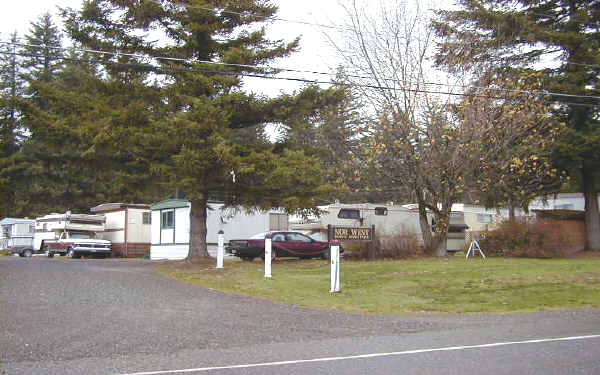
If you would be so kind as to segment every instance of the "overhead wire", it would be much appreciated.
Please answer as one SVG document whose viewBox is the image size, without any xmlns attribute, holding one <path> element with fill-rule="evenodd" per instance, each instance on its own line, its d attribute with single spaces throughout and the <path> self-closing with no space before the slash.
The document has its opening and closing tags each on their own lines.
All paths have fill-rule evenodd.
<svg viewBox="0 0 600 375">
<path fill-rule="evenodd" d="M 74 51 L 116 57 L 127 57 L 139 59 L 148 59 L 180 62 L 188 64 L 203 64 L 251 69 L 262 70 L 264 74 L 283 72 L 310 74 L 330 76 L 336 76 L 336 73 L 278 67 L 252 65 L 248 64 L 229 63 L 206 60 L 194 60 L 164 56 L 143 55 L 120 52 L 112 52 L 88 49 L 60 47 L 31 44 L 0 41 L 0 44 L 21 47 L 59 50 L 65 52 Z M 536 90 L 523 90 L 492 87 L 488 87 L 442 83 L 426 82 L 417 83 L 409 82 L 408 84 L 412 86 L 419 85 L 481 90 L 487 90 L 491 91 L 535 95 L 548 95 L 558 97 L 589 99 L 600 100 L 600 96 L 571 94 L 556 92 Z M 406 87 L 386 87 L 378 85 L 359 84 L 353 83 L 351 86 L 382 89 L 411 91 L 416 90 Z M 279 79 L 319 84 L 336 84 L 336 82 L 305 79 L 301 78 L 285 77 L 279 77 Z M 427 90 L 422 91 L 426 93 L 445 94 L 462 96 L 462 93 L 455 93 Z M 397 79 L 382 77 L 381 81 L 405 84 Z M 366 76 L 348 74 L 347 77 L 361 79 L 369 79 L 372 77 Z M 245 74 L 245 76 L 257 78 L 261 78 L 278 79 L 277 77 L 252 75 Z M 104 60 L 98 63 L 106 63 Z M 242 73 L 235 73 L 238 75 Z"/>
<path fill-rule="evenodd" d="M 76 58 L 61 56 L 60 59 L 69 61 L 102 64 L 125 67 L 140 68 L 150 71 L 156 71 L 186 73 L 204 73 L 236 77 L 240 76 L 254 78 L 291 81 L 307 83 L 320 84 L 339 85 L 349 87 L 357 87 L 382 90 L 403 91 L 418 93 L 481 98 L 501 100 L 525 101 L 521 98 L 510 98 L 472 93 L 462 93 L 447 91 L 389 87 L 377 85 L 350 83 L 340 83 L 329 81 L 310 80 L 310 79 L 290 77 L 280 77 L 271 75 L 251 73 L 221 71 L 208 69 L 190 68 L 182 68 L 163 66 L 157 66 L 149 64 L 131 63 L 127 63 L 111 61 L 106 61 Z M 569 105 L 596 108 L 600 107 L 600 103 L 596 104 L 543 100 L 546 104 L 558 104 Z M 44 57 L 41 55 L 0 51 L 0 54 L 9 55 L 15 55 L 29 57 Z"/>
</svg>

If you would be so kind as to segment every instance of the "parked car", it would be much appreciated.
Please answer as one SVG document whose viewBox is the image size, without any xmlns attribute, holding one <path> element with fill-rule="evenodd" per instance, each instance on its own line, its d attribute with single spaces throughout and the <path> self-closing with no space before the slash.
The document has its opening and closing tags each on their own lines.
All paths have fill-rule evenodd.
<svg viewBox="0 0 600 375">
<path fill-rule="evenodd" d="M 276 231 L 256 234 L 248 239 L 238 239 L 229 241 L 229 245 L 226 249 L 227 252 L 239 257 L 243 260 L 251 261 L 258 256 L 264 259 L 265 247 L 265 237 L 271 234 L 272 244 L 272 259 L 279 257 L 319 258 L 327 259 L 329 256 L 329 243 L 315 240 L 299 232 L 287 231 Z"/>
</svg>

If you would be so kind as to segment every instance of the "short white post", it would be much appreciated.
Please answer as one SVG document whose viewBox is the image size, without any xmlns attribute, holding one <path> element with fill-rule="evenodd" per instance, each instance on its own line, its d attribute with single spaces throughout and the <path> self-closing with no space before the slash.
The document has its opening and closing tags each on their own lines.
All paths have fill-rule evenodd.
<svg viewBox="0 0 600 375">
<path fill-rule="evenodd" d="M 335 240 L 330 241 L 330 251 L 331 273 L 331 286 L 330 293 L 337 293 L 341 292 L 340 269 L 340 246 L 339 241 Z"/>
<path fill-rule="evenodd" d="M 224 231 L 219 229 L 218 236 L 217 259 L 217 264 L 216 268 L 219 269 L 223 269 L 224 251 Z"/>
<path fill-rule="evenodd" d="M 271 270 L 271 265 L 272 245 L 272 241 L 271 234 L 267 234 L 265 238 L 265 252 L 264 256 L 265 266 L 265 273 L 264 277 L 266 278 L 270 278 L 272 277 Z"/>
</svg>

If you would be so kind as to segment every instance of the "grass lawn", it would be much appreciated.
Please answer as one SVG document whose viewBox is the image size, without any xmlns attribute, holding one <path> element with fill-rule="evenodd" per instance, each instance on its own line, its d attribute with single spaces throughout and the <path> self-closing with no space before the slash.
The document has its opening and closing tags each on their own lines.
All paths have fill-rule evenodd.
<svg viewBox="0 0 600 375">
<path fill-rule="evenodd" d="M 500 313 L 523 312 L 565 308 L 600 307 L 600 258 L 547 260 L 503 258 L 473 259 L 466 260 L 461 257 L 452 257 L 445 259 L 428 259 L 372 262 L 342 261 L 342 294 L 329 293 L 330 271 L 328 262 L 315 260 L 278 260 L 273 265 L 273 279 L 264 279 L 263 262 L 226 261 L 224 270 L 215 270 L 215 261 L 202 261 L 190 264 L 183 262 L 166 262 L 155 265 L 158 272 L 169 278 L 226 292 L 269 299 L 295 305 L 320 309 L 332 309 L 355 313 L 400 314 L 432 312 L 453 313 L 472 313 L 481 312 Z"/>
</svg>

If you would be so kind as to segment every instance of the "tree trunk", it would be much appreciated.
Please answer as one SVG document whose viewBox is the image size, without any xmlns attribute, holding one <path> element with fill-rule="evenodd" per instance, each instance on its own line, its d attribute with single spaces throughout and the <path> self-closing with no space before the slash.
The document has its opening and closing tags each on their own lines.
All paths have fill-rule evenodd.
<svg viewBox="0 0 600 375">
<path fill-rule="evenodd" d="M 447 232 L 444 233 L 437 234 L 436 233 L 434 243 L 435 241 L 435 251 L 434 255 L 438 256 L 439 257 L 443 257 L 447 255 Z"/>
<path fill-rule="evenodd" d="M 191 201 L 190 224 L 190 243 L 188 256 L 188 260 L 196 258 L 209 258 L 210 256 L 207 249 L 207 244 L 206 240 L 207 236 L 207 199 L 197 199 Z"/>
<path fill-rule="evenodd" d="M 512 224 L 513 223 L 516 221 L 515 206 L 513 201 L 512 198 L 509 198 L 507 204 L 508 202 L 508 208 L 509 220 Z"/>
<path fill-rule="evenodd" d="M 427 216 L 427 211 L 425 205 L 421 202 L 418 203 L 419 217 L 420 225 L 422 236 L 424 248 L 428 250 L 433 250 L 433 240 L 431 231 L 431 227 L 429 224 Z"/>
<path fill-rule="evenodd" d="M 598 193 L 594 185 L 594 176 L 585 166 L 582 171 L 585 205 L 585 224 L 586 236 L 585 251 L 600 251 L 600 215 L 598 205 Z"/>
</svg>

